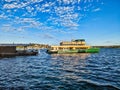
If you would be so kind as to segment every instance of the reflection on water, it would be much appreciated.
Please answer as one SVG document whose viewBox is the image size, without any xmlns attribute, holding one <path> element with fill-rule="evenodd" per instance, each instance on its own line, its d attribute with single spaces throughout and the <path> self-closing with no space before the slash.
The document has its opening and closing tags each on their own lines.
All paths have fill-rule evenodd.
<svg viewBox="0 0 120 90">
<path fill-rule="evenodd" d="M 84 53 L 82 54 L 52 54 L 51 56 L 51 60 L 54 60 L 53 62 L 56 64 L 58 63 L 55 63 L 56 61 L 55 60 L 62 60 L 59 62 L 64 62 L 60 64 L 63 64 L 61 66 L 63 67 L 60 69 L 68 72 L 79 72 L 86 73 L 88 72 L 84 70 L 84 69 L 86 65 L 85 66 L 86 62 L 86 57 L 87 59 L 90 55 L 91 54 Z M 70 75 L 70 77 L 75 77 L 77 76 Z M 80 68 L 82 69 L 77 69 Z M 57 64 L 59 65 L 59 63 Z M 64 76 L 65 78 L 65 75 Z"/>
<path fill-rule="evenodd" d="M 91 55 L 88 53 L 77 53 L 75 54 L 52 54 L 52 57 L 55 58 L 60 57 L 64 59 L 65 61 L 66 59 L 69 60 L 69 59 L 78 60 L 85 59 Z"/>
<path fill-rule="evenodd" d="M 49 54 L 45 53 L 45 50 L 39 50 L 40 54 L 37 56 L 23 56 L 8 58 L 1 58 L 0 61 L 0 90 L 13 90 L 11 89 L 18 90 L 52 90 L 50 89 L 59 90 L 108 90 L 120 90 L 120 49 L 101 49 L 100 53 L 92 54 L 86 54 L 88 53 L 82 54 Z"/>
<path fill-rule="evenodd" d="M 58 69 L 58 70 L 62 72 L 60 76 L 58 77 L 70 78 L 68 79 L 75 80 L 79 80 L 77 81 L 81 80 L 81 76 L 79 75 L 75 75 L 76 72 L 76 74 L 79 73 L 84 74 L 89 72 L 85 70 L 85 68 L 86 64 L 85 66 L 86 58 L 90 56 L 91 55 L 86 53 L 82 54 L 52 54 L 50 59 L 53 60 L 55 61 L 53 61 L 54 65 L 60 65 Z"/>
</svg>

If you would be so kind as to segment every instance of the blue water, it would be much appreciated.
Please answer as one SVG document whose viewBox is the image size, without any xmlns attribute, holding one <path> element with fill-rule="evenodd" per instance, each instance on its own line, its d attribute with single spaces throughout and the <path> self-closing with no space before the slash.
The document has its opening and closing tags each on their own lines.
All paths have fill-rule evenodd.
<svg viewBox="0 0 120 90">
<path fill-rule="evenodd" d="M 45 50 L 40 50 L 39 55 L 35 56 L 20 56 L 8 58 L 0 58 L 0 90 L 120 90 L 120 49 L 101 49 L 99 53 L 93 54 L 54 54 L 50 55 L 45 53 Z"/>
</svg>

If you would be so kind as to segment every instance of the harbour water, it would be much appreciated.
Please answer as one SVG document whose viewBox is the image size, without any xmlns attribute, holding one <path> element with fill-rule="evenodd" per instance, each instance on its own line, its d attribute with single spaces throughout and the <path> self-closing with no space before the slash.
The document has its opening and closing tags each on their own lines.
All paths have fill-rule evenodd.
<svg viewBox="0 0 120 90">
<path fill-rule="evenodd" d="M 19 56 L 8 58 L 0 58 L 0 90 L 22 90 L 71 90 L 120 90 L 120 49 L 101 49 L 99 53 L 89 54 L 51 54 L 51 55 L 46 53 L 44 49 L 39 51 L 39 55 L 35 56 Z"/>
</svg>

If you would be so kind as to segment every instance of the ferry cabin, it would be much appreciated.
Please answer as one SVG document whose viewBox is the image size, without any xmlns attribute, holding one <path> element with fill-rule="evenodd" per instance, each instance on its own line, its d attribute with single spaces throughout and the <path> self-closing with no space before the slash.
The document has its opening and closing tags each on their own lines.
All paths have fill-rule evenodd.
<svg viewBox="0 0 120 90">
<path fill-rule="evenodd" d="M 67 49 L 71 50 L 82 49 L 89 49 L 91 47 L 86 45 L 85 44 L 85 40 L 83 39 L 76 39 L 78 40 L 73 40 L 69 42 L 70 41 L 64 41 L 60 43 L 60 46 L 51 46 L 51 50 L 55 51 L 60 50 L 69 50 Z"/>
<path fill-rule="evenodd" d="M 82 49 L 89 49 L 91 47 L 89 46 L 72 46 L 68 45 L 70 46 L 51 46 L 51 50 L 56 50 L 54 51 L 59 50 L 69 50 L 67 49 L 71 50 Z"/>
</svg>

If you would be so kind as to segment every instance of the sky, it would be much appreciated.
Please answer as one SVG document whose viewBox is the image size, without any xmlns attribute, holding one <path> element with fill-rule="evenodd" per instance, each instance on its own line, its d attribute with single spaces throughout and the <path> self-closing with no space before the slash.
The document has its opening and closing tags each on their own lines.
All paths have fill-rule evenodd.
<svg viewBox="0 0 120 90">
<path fill-rule="evenodd" d="M 57 45 L 62 41 L 70 41 L 71 39 L 75 40 L 76 39 L 85 39 L 87 44 L 90 45 L 120 45 L 120 0 L 0 0 L 0 43 L 35 43 L 44 44 Z"/>
</svg>

